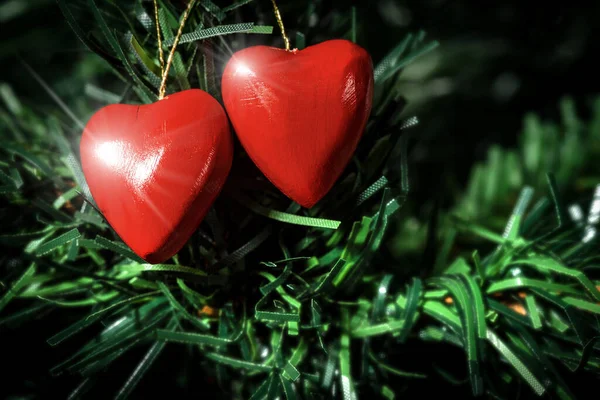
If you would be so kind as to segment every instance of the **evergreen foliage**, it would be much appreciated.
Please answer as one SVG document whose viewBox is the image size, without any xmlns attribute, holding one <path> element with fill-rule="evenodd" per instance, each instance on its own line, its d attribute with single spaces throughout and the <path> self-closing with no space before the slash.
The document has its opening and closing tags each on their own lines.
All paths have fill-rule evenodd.
<svg viewBox="0 0 600 400">
<path fill-rule="evenodd" d="M 57 318 L 65 325 L 46 340 L 56 351 L 76 343 L 50 371 L 53 376 L 76 376 L 81 383 L 73 387 L 71 398 L 99 395 L 134 398 L 137 385 L 160 363 L 177 363 L 162 370 L 182 378 L 168 380 L 174 386 L 190 386 L 202 376 L 202 386 L 227 398 L 339 398 L 349 400 L 375 394 L 390 400 L 434 380 L 467 388 L 470 394 L 512 399 L 521 392 L 574 399 L 570 376 L 600 371 L 598 261 L 600 255 L 597 231 L 600 218 L 600 172 L 595 161 L 600 153 L 600 101 L 594 102 L 590 118 L 578 118 L 572 99 L 561 101 L 561 123 L 543 122 L 534 114 L 526 116 L 518 149 L 491 147 L 487 161 L 474 165 L 467 189 L 449 209 L 435 208 L 429 221 L 420 221 L 418 231 L 411 230 L 410 152 L 419 118 L 405 114 L 399 83 L 405 66 L 438 46 L 421 32 L 408 34 L 375 63 L 375 98 L 372 116 L 352 163 L 326 198 L 310 210 L 302 209 L 271 186 L 237 145 L 233 169 L 225 189 L 189 243 L 166 264 L 148 265 L 125 246 L 95 207 L 80 166 L 77 150 L 83 124 L 99 106 L 114 103 L 148 103 L 157 100 L 160 74 L 152 1 L 56 0 L 67 23 L 88 49 L 99 55 L 120 82 L 101 87 L 87 82 L 84 96 L 66 105 L 35 70 L 29 73 L 58 105 L 42 109 L 21 101 L 9 84 L 0 85 L 0 128 L 2 132 L 0 167 L 2 282 L 0 289 L 0 329 L 27 330 L 31 320 Z M 226 60 L 249 39 L 273 33 L 267 6 L 244 0 L 221 6 L 210 0 L 197 0 L 170 69 L 167 93 L 199 87 L 219 99 L 219 75 Z M 159 0 L 159 20 L 168 50 L 187 2 Z M 355 11 L 335 21 L 338 36 L 360 41 Z M 306 20 L 306 32 L 292 32 L 292 47 L 301 48 L 319 36 Z M 257 19 L 240 19 L 255 12 Z M 177 358 L 160 358 L 171 351 Z M 135 354 L 137 364 L 126 363 Z"/>
</svg>

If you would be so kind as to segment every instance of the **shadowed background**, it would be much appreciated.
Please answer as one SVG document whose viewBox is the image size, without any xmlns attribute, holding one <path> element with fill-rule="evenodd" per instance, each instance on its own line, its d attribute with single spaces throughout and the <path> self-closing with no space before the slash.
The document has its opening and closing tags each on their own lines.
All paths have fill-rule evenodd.
<svg viewBox="0 0 600 400">
<path fill-rule="evenodd" d="M 515 0 L 486 2 L 485 7 L 477 2 L 450 0 L 401 1 L 387 0 L 349 1 L 280 1 L 279 5 L 288 31 L 292 37 L 297 29 L 305 32 L 308 45 L 332 38 L 347 36 L 352 5 L 357 9 L 358 43 L 367 48 L 376 62 L 409 31 L 425 30 L 429 38 L 440 41 L 440 48 L 411 64 L 403 73 L 400 83 L 408 103 L 404 116 L 417 115 L 421 122 L 415 133 L 417 139 L 411 151 L 412 196 L 416 204 L 425 204 L 412 210 L 418 215 L 427 217 L 433 199 L 437 199 L 442 206 L 451 202 L 457 188 L 464 188 L 473 163 L 483 160 L 491 144 L 515 145 L 522 128 L 524 114 L 533 110 L 545 118 L 558 118 L 558 101 L 565 95 L 573 96 L 584 117 L 590 98 L 599 92 L 598 66 L 600 2 L 586 7 L 577 3 L 543 4 Z M 39 112 L 57 107 L 24 67 L 23 61 L 32 67 L 76 114 L 88 83 L 120 93 L 122 86 L 101 59 L 84 48 L 72 32 L 53 0 L 5 0 L 0 3 L 0 80 L 9 83 L 22 102 Z M 3 379 L 2 392 L 13 396 L 45 392 L 64 397 L 79 380 L 70 378 L 52 379 L 48 374 L 48 368 L 66 357 L 71 349 L 50 349 L 44 340 L 65 325 L 50 316 L 32 324 L 25 335 L 20 331 L 2 332 L 0 354 L 18 353 Z M 242 9 L 240 19 L 275 25 L 270 1 L 264 0 Z M 271 37 L 228 37 L 234 46 L 269 43 L 281 46 L 282 42 L 276 29 Z M 151 393 L 157 386 L 171 384 L 160 380 L 162 368 L 153 368 L 136 394 Z M 129 371 L 141 355 L 141 351 L 133 351 L 124 358 L 122 370 Z M 178 395 L 201 390 L 209 378 L 199 377 Z M 9 269 L 16 252 L 0 254 L 0 268 Z M 164 369 L 181 359 L 183 348 L 170 351 Z M 449 359 L 454 358 L 463 370 L 462 352 L 447 350 Z M 414 386 L 411 391 L 426 393 L 426 383 Z M 458 394 L 469 393 L 469 388 L 457 389 Z M 425 351 L 439 351 L 434 344 Z"/>
</svg>

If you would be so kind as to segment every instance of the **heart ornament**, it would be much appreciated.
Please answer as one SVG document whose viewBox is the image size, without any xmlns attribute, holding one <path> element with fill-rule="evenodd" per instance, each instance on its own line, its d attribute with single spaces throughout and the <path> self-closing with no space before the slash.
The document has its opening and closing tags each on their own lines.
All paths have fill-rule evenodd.
<svg viewBox="0 0 600 400">
<path fill-rule="evenodd" d="M 222 79 L 222 94 L 226 110 L 241 143 L 251 159 L 270 181 L 289 198 L 308 208 L 317 203 L 332 187 L 350 160 L 363 133 L 371 110 L 373 94 L 373 68 L 370 56 L 362 47 L 345 40 L 330 40 L 304 49 L 291 51 L 265 46 L 250 47 L 235 53 L 227 64 Z"/>
<path fill-rule="evenodd" d="M 108 222 L 125 243 L 138 255 L 149 263 L 161 263 L 177 253 L 197 228 L 222 188 L 231 167 L 233 150 L 227 117 L 221 105 L 207 93 L 195 88 L 174 94 L 154 103 L 140 106 L 119 104 L 106 106 L 95 113 L 85 127 L 80 146 L 82 168 L 94 200 Z"/>
</svg>

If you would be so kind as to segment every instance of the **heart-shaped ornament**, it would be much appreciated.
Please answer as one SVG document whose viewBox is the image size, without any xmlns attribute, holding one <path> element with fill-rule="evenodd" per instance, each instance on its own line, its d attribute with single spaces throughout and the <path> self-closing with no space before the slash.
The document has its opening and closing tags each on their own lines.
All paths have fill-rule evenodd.
<svg viewBox="0 0 600 400">
<path fill-rule="evenodd" d="M 227 117 L 221 105 L 207 93 L 196 89 L 179 92 L 149 105 L 109 105 L 96 112 L 85 127 L 80 146 L 83 172 L 97 206 L 122 240 L 139 256 L 150 263 L 161 263 L 177 253 L 196 229 L 219 193 L 231 168 L 233 147 Z"/>
<path fill-rule="evenodd" d="M 373 91 L 373 70 L 371 58 L 364 49 L 347 40 L 330 40 L 304 49 L 291 51 L 265 46 L 250 47 L 235 53 L 226 66 L 222 80 L 222 94 L 226 110 L 241 143 L 250 157 L 269 180 L 287 196 L 305 207 L 310 208 L 329 191 L 350 160 L 362 135 L 371 110 Z"/>
</svg>

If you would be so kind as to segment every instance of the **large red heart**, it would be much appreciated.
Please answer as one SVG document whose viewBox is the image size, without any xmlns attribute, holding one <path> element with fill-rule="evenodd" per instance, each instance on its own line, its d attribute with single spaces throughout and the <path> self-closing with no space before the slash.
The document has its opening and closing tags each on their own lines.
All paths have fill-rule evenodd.
<svg viewBox="0 0 600 400">
<path fill-rule="evenodd" d="M 224 184 L 232 163 L 232 144 L 227 117 L 221 105 L 206 92 L 194 89 L 177 93 L 151 104 L 138 106 L 117 104 L 104 107 L 92 116 L 84 131 L 80 146 L 83 171 L 94 199 L 107 220 L 124 242 L 137 254 L 150 263 L 161 263 L 180 250 L 200 223 Z"/>
<path fill-rule="evenodd" d="M 289 51 L 265 46 L 250 47 L 235 53 L 226 66 L 222 80 L 222 94 L 226 110 L 243 147 L 254 162 L 270 181 L 290 198 L 309 209 L 329 191 L 350 160 L 363 132 L 370 113 L 373 94 L 373 69 L 370 56 L 364 49 L 346 40 L 332 40 L 300 50 Z"/>
</svg>

